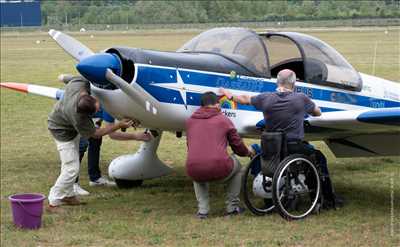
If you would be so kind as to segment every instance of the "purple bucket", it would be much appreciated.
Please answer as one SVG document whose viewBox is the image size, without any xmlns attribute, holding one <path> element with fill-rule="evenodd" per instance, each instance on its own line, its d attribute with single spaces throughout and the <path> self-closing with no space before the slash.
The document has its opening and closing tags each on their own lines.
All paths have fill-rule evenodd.
<svg viewBox="0 0 400 247">
<path fill-rule="evenodd" d="M 25 194 L 17 194 L 9 196 L 9 199 L 11 203 L 14 224 L 18 227 L 29 229 L 35 229 L 40 228 L 41 224 L 41 218 L 43 211 L 43 202 L 47 197 L 41 194 L 31 193 Z"/>
</svg>

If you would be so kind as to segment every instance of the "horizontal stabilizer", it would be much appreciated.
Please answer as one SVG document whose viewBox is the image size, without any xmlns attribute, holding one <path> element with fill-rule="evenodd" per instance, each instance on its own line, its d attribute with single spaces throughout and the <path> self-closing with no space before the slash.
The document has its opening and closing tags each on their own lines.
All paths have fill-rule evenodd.
<svg viewBox="0 0 400 247">
<path fill-rule="evenodd" d="M 5 83 L 0 83 L 0 86 L 6 88 L 21 92 L 38 95 L 47 97 L 59 100 L 63 95 L 64 91 L 61 89 L 44 86 L 35 85 L 31 84 L 20 83 L 8 82 L 3 82 Z"/>
</svg>

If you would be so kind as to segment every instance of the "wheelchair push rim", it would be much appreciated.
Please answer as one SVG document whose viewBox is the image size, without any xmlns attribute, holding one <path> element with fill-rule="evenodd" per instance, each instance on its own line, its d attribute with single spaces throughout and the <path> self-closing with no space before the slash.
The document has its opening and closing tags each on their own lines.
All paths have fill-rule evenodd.
<svg viewBox="0 0 400 247">
<path fill-rule="evenodd" d="M 253 166 L 258 159 L 261 159 L 259 154 L 252 159 L 247 167 L 246 167 L 242 182 L 242 190 L 244 202 L 247 208 L 255 215 L 262 216 L 271 212 L 275 207 L 272 200 L 272 188 L 270 188 L 271 198 L 263 198 L 258 196 L 254 194 L 253 188 L 255 179 L 261 172 L 256 175 L 251 174 Z"/>
<path fill-rule="evenodd" d="M 293 220 L 302 219 L 312 213 L 319 200 L 321 189 L 319 175 L 318 171 L 311 161 L 302 155 L 292 155 L 285 158 L 279 165 L 274 175 L 273 182 L 273 200 L 276 207 L 281 216 L 289 220 Z M 301 206 L 303 199 L 309 200 L 309 205 L 306 205 L 304 210 L 298 213 L 294 213 L 291 209 L 295 208 L 295 212 Z M 301 168 L 300 164 L 305 164 Z"/>
</svg>

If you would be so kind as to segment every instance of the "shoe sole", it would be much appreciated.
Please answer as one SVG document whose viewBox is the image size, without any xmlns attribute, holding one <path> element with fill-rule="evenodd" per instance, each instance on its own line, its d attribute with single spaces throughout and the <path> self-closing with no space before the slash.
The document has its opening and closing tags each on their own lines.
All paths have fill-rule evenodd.
<svg viewBox="0 0 400 247">
<path fill-rule="evenodd" d="M 90 184 L 89 182 L 89 186 L 94 187 L 103 187 L 101 186 L 106 187 L 114 187 L 117 185 L 115 184 Z"/>
<path fill-rule="evenodd" d="M 51 207 L 52 206 L 47 206 L 45 209 L 46 212 L 52 214 L 62 214 L 66 213 L 66 210 L 62 208 L 59 207 L 61 206 L 57 206 Z"/>
<path fill-rule="evenodd" d="M 61 199 L 61 205 L 70 206 L 75 206 L 84 205 L 88 203 L 80 201 L 74 202 L 62 201 Z"/>
<path fill-rule="evenodd" d="M 91 194 L 89 193 L 75 193 L 76 196 L 88 196 Z"/>
</svg>

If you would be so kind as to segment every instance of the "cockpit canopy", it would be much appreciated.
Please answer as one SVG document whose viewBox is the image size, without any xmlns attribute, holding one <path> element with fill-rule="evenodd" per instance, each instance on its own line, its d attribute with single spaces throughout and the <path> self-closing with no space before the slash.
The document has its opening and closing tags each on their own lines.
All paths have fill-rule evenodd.
<svg viewBox="0 0 400 247">
<path fill-rule="evenodd" d="M 222 54 L 241 64 L 258 76 L 269 77 L 268 62 L 268 58 L 266 48 L 258 34 L 250 30 L 242 28 L 215 28 L 200 34 L 182 46 L 177 52 L 190 52 L 203 53 L 201 52 Z"/>
<path fill-rule="evenodd" d="M 258 76 L 267 78 L 276 77 L 278 72 L 283 69 L 290 69 L 296 72 L 298 80 L 308 83 L 325 85 L 357 91 L 361 91 L 362 83 L 360 75 L 336 50 L 327 44 L 315 38 L 308 35 L 292 32 L 271 32 L 258 34 L 250 30 L 242 28 L 215 28 L 200 34 L 182 46 L 177 52 L 202 53 L 209 53 L 218 54 L 236 62 Z"/>
</svg>

